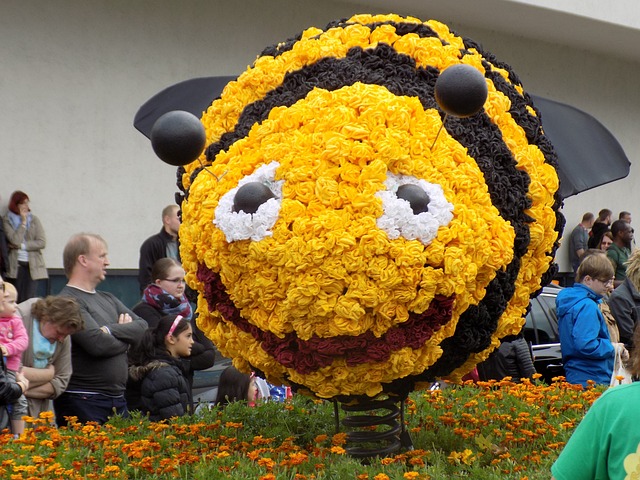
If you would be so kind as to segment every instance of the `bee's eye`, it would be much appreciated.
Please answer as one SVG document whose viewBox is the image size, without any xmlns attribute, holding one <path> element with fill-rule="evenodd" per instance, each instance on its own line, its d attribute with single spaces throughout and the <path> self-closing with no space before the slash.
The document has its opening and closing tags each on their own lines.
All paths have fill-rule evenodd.
<svg viewBox="0 0 640 480">
<path fill-rule="evenodd" d="M 406 200 L 409 203 L 414 214 L 417 215 L 424 212 L 428 212 L 429 208 L 428 208 L 430 200 L 429 196 L 426 191 L 417 185 L 409 184 L 399 186 L 396 192 L 396 196 L 400 199 Z"/>
<path fill-rule="evenodd" d="M 378 192 L 377 196 L 382 199 L 383 215 L 377 219 L 377 226 L 386 232 L 390 239 L 404 238 L 408 240 L 417 239 L 425 245 L 430 244 L 436 236 L 440 227 L 448 225 L 453 218 L 453 204 L 448 201 L 441 186 L 410 175 L 399 175 L 388 172 L 385 183 L 386 189 Z"/>
<path fill-rule="evenodd" d="M 240 187 L 235 194 L 233 206 L 233 212 L 238 212 L 242 211 L 248 214 L 252 214 L 256 213 L 259 207 L 270 199 L 275 197 L 275 196 L 269 187 L 259 182 L 249 182 Z"/>
<path fill-rule="evenodd" d="M 227 241 L 231 242 L 250 239 L 254 241 L 259 241 L 271 235 L 273 227 L 278 219 L 282 200 L 282 190 L 283 180 L 275 180 L 275 172 L 279 166 L 279 162 L 272 162 L 261 166 L 251 174 L 243 178 L 238 182 L 238 186 L 230 190 L 221 197 L 215 210 L 213 223 L 224 233 Z"/>
</svg>

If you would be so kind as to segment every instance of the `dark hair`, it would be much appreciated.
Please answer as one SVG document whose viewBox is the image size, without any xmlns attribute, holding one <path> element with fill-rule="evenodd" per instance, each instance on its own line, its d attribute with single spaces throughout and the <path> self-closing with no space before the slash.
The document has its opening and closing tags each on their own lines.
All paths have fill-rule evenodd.
<svg viewBox="0 0 640 480">
<path fill-rule="evenodd" d="M 626 221 L 622 220 L 615 220 L 611 226 L 611 232 L 615 240 L 616 236 L 617 237 L 618 233 L 623 232 L 626 230 L 628 224 Z"/>
<path fill-rule="evenodd" d="M 155 358 L 157 351 L 166 351 L 165 339 L 169 332 L 177 316 L 175 315 L 167 315 L 162 317 L 158 324 L 155 328 L 148 328 L 138 342 L 129 349 L 129 363 L 132 365 L 143 365 Z M 184 331 L 190 326 L 190 321 L 182 317 L 171 335 L 177 336 Z"/>
<path fill-rule="evenodd" d="M 232 366 L 228 366 L 222 373 L 220 377 L 215 405 L 219 405 L 223 406 L 236 401 L 246 401 L 251 381 L 251 376 L 241 372 Z"/>
<path fill-rule="evenodd" d="M 30 199 L 27 194 L 23 192 L 18 190 L 13 192 L 10 198 L 8 205 L 8 209 L 15 214 L 20 214 L 19 210 L 18 205 L 25 201 Z"/>
<path fill-rule="evenodd" d="M 603 221 L 605 220 L 612 215 L 612 211 L 609 209 L 604 208 L 606 209 L 600 209 L 598 216 L 598 221 Z"/>
<path fill-rule="evenodd" d="M 182 268 L 182 265 L 176 260 L 172 258 L 167 257 L 157 260 L 153 265 L 151 271 L 151 283 L 158 279 L 165 280 L 167 279 L 168 273 L 171 268 L 177 266 Z"/>
<path fill-rule="evenodd" d="M 631 213 L 627 211 L 621 211 L 619 214 L 619 219 L 624 219 L 624 217 L 632 215 L 631 214 Z"/>
<path fill-rule="evenodd" d="M 47 297 L 39 299 L 32 305 L 31 310 L 32 316 L 38 319 L 42 322 L 50 322 L 54 324 L 78 331 L 83 330 L 85 325 L 79 306 L 75 299 L 71 297 L 61 296 L 47 296 Z"/>
<path fill-rule="evenodd" d="M 593 213 L 589 212 L 588 212 L 584 214 L 582 218 L 582 222 L 589 222 L 593 220 L 594 220 L 595 217 Z"/>
</svg>

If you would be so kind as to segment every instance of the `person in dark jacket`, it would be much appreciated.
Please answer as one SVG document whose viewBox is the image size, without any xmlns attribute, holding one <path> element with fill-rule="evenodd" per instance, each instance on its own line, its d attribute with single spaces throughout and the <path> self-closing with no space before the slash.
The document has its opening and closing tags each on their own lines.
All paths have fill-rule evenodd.
<svg viewBox="0 0 640 480">
<path fill-rule="evenodd" d="M 5 275 L 8 269 L 9 261 L 8 250 L 8 246 L 5 231 L 4 233 L 3 221 L 0 221 L 0 275 Z"/>
<path fill-rule="evenodd" d="M 185 374 L 188 370 L 188 360 L 184 359 L 190 355 L 193 342 L 191 325 L 189 321 L 178 315 L 177 316 L 164 316 L 156 327 L 148 329 L 140 341 L 130 351 L 129 381 L 127 387 L 127 401 L 130 410 L 139 410 L 148 415 L 151 421 L 159 421 L 191 413 L 191 391 Z"/>
<path fill-rule="evenodd" d="M 608 301 L 609 307 L 616 321 L 618 328 L 620 337 L 620 341 L 624 343 L 629 350 L 633 349 L 632 339 L 635 326 L 638 322 L 638 318 L 640 313 L 640 250 L 636 249 L 631 255 L 626 263 L 627 278 L 618 287 L 614 289 Z"/>
<path fill-rule="evenodd" d="M 162 212 L 162 220 L 163 226 L 160 232 L 146 239 L 140 247 L 139 262 L 139 272 L 138 277 L 141 293 L 153 280 L 151 273 L 153 264 L 159 259 L 167 257 L 179 260 L 178 241 L 178 233 L 180 225 L 180 221 L 178 213 L 180 208 L 176 205 L 167 205 Z"/>
<path fill-rule="evenodd" d="M 151 274 L 153 282 L 145 288 L 141 301 L 132 308 L 133 312 L 146 321 L 150 327 L 156 327 L 165 315 L 181 315 L 190 321 L 193 332 L 194 343 L 191 352 L 188 358 L 190 366 L 187 377 L 191 386 L 193 382 L 193 371 L 198 370 L 204 370 L 214 365 L 218 351 L 213 344 L 196 325 L 191 306 L 185 295 L 184 270 L 176 260 L 169 258 L 162 258 L 154 263 Z"/>
<path fill-rule="evenodd" d="M 517 382 L 524 378 L 531 379 L 536 372 L 533 362 L 531 351 L 528 344 L 521 333 L 520 335 L 514 335 L 503 338 L 500 345 L 484 362 L 480 363 L 477 367 L 480 380 L 486 381 L 492 379 L 497 380 L 501 380 L 506 377 L 511 377 L 513 381 Z"/>
</svg>

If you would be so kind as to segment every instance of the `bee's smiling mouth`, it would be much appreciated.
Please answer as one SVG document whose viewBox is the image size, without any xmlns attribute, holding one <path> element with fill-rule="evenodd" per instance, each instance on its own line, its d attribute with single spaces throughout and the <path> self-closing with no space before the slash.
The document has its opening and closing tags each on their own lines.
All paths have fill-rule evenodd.
<svg viewBox="0 0 640 480">
<path fill-rule="evenodd" d="M 301 340 L 293 331 L 281 338 L 271 332 L 262 330 L 242 317 L 227 293 L 219 275 L 201 264 L 197 274 L 198 278 L 205 286 L 204 292 L 210 311 L 218 310 L 225 320 L 231 322 L 241 331 L 251 334 L 256 341 L 260 343 L 263 349 L 285 367 L 292 369 L 301 374 L 308 374 L 331 365 L 336 358 L 345 358 L 348 366 L 355 366 L 361 364 L 388 361 L 392 353 L 406 347 L 417 349 L 421 347 L 443 326 L 451 320 L 455 296 L 436 295 L 427 310 L 420 314 L 410 312 L 408 320 L 388 330 L 381 337 L 376 337 L 371 331 L 355 336 L 342 335 L 326 338 L 322 338 L 314 335 L 308 340 Z"/>
</svg>

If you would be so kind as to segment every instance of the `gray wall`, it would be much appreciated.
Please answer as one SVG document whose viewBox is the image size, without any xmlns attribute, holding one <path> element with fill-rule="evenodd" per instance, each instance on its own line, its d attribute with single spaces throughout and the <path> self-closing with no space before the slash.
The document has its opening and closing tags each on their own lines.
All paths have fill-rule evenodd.
<svg viewBox="0 0 640 480">
<path fill-rule="evenodd" d="M 48 235 L 46 258 L 49 268 L 61 268 L 61 250 L 72 232 L 91 231 L 102 234 L 109 243 L 113 268 L 136 268 L 140 242 L 160 229 L 160 210 L 174 200 L 175 169 L 159 161 L 152 152 L 148 140 L 132 127 L 133 116 L 141 104 L 165 87 L 192 77 L 236 74 L 242 71 L 265 46 L 288 38 L 304 28 L 367 10 L 363 6 L 346 3 L 284 0 L 228 2 L 187 0 L 178 1 L 3 0 L 0 10 L 0 197 L 0 211 L 4 212 L 8 197 L 15 188 L 25 190 L 31 198 L 33 212 L 41 218 Z M 478 41 L 514 67 L 528 91 L 573 105 L 594 115 L 616 135 L 634 164 L 629 179 L 566 199 L 564 210 L 570 230 L 584 212 L 607 207 L 615 211 L 630 210 L 640 222 L 635 164 L 640 140 L 635 123 L 640 104 L 637 82 L 640 65 L 632 61 L 459 24 L 450 24 L 459 33 Z M 566 270 L 565 252 L 561 250 L 557 259 Z M 428 13 L 397 11 L 426 18 Z M 602 169 L 607 168 L 607 159 L 602 159 Z"/>
</svg>

